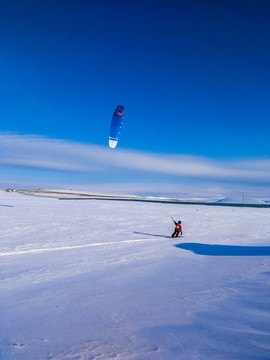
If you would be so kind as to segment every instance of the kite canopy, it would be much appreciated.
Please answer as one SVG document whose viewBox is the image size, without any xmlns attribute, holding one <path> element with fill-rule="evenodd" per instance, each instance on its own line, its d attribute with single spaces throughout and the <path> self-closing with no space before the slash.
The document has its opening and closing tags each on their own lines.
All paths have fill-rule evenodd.
<svg viewBox="0 0 270 360">
<path fill-rule="evenodd" d="M 115 148 L 117 144 L 119 135 L 121 130 L 124 116 L 125 109 L 124 106 L 120 105 L 118 105 L 115 110 L 112 117 L 110 128 L 109 140 L 109 144 L 110 148 Z"/>
</svg>

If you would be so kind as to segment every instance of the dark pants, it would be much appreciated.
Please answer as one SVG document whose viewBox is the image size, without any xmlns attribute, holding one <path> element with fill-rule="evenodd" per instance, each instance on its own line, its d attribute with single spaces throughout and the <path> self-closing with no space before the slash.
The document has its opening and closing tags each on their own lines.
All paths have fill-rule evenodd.
<svg viewBox="0 0 270 360">
<path fill-rule="evenodd" d="M 171 237 L 178 237 L 180 232 L 181 231 L 174 231 L 174 232 Z"/>
</svg>

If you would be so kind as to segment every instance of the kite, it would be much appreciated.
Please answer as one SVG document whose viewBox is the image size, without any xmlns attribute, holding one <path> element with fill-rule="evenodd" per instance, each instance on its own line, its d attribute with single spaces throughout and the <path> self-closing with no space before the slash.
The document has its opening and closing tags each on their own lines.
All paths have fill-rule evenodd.
<svg viewBox="0 0 270 360">
<path fill-rule="evenodd" d="M 115 148 L 117 144 L 119 135 L 121 130 L 124 116 L 125 109 L 124 106 L 120 105 L 118 105 L 115 110 L 113 114 L 110 127 L 109 140 L 109 144 L 110 148 Z"/>
</svg>

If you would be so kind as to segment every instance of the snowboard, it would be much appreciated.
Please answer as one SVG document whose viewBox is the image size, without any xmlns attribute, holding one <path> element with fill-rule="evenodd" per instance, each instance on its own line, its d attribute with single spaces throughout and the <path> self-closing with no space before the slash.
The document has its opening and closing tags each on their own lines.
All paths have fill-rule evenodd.
<svg viewBox="0 0 270 360">
<path fill-rule="evenodd" d="M 178 239 L 184 237 L 185 237 L 185 235 L 181 235 L 176 237 L 166 236 L 166 238 L 174 239 Z"/>
</svg>

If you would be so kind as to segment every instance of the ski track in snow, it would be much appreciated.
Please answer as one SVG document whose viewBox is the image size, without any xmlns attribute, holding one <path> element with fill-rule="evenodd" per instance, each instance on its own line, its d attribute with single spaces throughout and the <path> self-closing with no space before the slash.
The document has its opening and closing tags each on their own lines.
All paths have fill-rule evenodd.
<svg viewBox="0 0 270 360">
<path fill-rule="evenodd" d="M 95 243 L 83 245 L 71 246 L 66 246 L 47 248 L 32 249 L 26 250 L 17 251 L 5 252 L 1 252 L 0 255 L 2 257 L 6 256 L 21 255 L 29 254 L 34 253 L 39 253 L 57 251 L 71 250 L 91 247 L 104 246 L 114 245 L 129 244 L 137 243 L 142 242 L 159 241 L 156 239 L 151 239 L 147 238 L 149 239 L 135 239 L 122 241 Z M 158 240 L 161 241 L 165 241 L 163 240 Z"/>
</svg>

